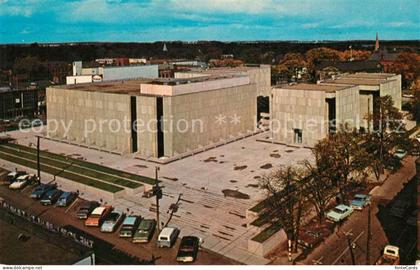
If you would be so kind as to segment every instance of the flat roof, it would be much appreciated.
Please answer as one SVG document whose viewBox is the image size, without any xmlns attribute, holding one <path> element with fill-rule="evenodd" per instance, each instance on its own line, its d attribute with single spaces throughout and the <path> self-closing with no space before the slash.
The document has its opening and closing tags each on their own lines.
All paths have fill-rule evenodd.
<svg viewBox="0 0 420 270">
<path fill-rule="evenodd" d="M 339 78 L 332 80 L 328 80 L 324 82 L 328 83 L 337 84 L 342 84 L 361 85 L 372 85 L 372 86 L 387 82 L 387 80 L 385 79 L 375 79 L 363 78 L 353 77 L 355 78 L 347 77 L 349 78 L 344 77 L 343 78 Z"/>
<path fill-rule="evenodd" d="M 275 86 L 274 89 L 286 89 L 301 90 L 320 91 L 329 92 L 333 92 L 341 90 L 352 87 L 353 86 L 347 85 L 338 85 L 318 84 L 299 83 L 297 84 L 287 84 Z"/>
<path fill-rule="evenodd" d="M 346 74 L 341 76 L 341 78 L 358 78 L 375 79 L 387 79 L 396 76 L 396 74 L 388 73 L 372 73 L 360 72 L 362 73 Z"/>
<path fill-rule="evenodd" d="M 269 65 L 244 65 L 246 66 L 230 67 L 219 67 L 206 69 L 198 68 L 192 68 L 189 70 L 181 71 L 177 71 L 177 73 L 199 73 L 215 75 L 222 74 L 240 72 L 244 72 L 255 69 L 267 68 L 271 68 L 270 67 Z"/>
<path fill-rule="evenodd" d="M 228 79 L 243 78 L 245 75 L 231 74 L 226 74 L 222 75 L 215 75 L 199 77 L 189 78 L 161 78 L 151 79 L 143 78 L 122 80 L 102 82 L 92 83 L 87 83 L 66 85 L 50 86 L 53 88 L 65 89 L 70 90 L 74 90 L 98 92 L 111 93 L 124 94 L 139 95 L 146 94 L 141 92 L 141 85 L 147 85 L 166 86 L 170 87 L 172 86 L 176 87 L 184 85 L 191 85 L 195 83 L 200 83 L 202 84 L 207 82 L 211 83 Z M 148 95 L 154 95 L 153 91 L 152 93 L 145 93 Z M 156 95 L 160 95 L 157 92 Z"/>
</svg>

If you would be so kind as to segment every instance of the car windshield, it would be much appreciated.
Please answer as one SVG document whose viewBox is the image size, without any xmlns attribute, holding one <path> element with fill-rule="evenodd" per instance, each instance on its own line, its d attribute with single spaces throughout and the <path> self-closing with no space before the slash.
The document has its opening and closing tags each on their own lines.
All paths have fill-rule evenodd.
<svg viewBox="0 0 420 270">
<path fill-rule="evenodd" d="M 117 213 L 111 213 L 108 219 L 110 221 L 116 221 L 120 215 Z"/>
<path fill-rule="evenodd" d="M 396 151 L 396 153 L 401 154 L 405 153 L 405 151 L 401 149 L 400 149 Z"/>
<path fill-rule="evenodd" d="M 338 208 L 334 208 L 334 210 L 333 211 L 339 214 L 342 214 L 346 212 L 347 211 Z"/>
</svg>

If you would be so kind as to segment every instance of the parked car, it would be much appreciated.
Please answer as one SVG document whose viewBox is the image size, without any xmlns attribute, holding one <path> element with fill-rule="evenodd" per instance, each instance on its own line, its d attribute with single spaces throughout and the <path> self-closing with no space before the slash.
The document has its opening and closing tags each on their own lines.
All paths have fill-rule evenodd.
<svg viewBox="0 0 420 270">
<path fill-rule="evenodd" d="M 17 178 L 18 177 L 24 175 L 28 174 L 27 173 L 23 171 L 13 171 L 9 173 L 8 172 L 7 179 L 8 180 L 10 184 L 14 182 Z"/>
<path fill-rule="evenodd" d="M 176 259 L 179 262 L 187 263 L 188 262 L 193 262 L 196 260 L 198 253 L 199 247 L 201 242 L 199 238 L 194 236 L 184 236 L 181 240 Z"/>
<path fill-rule="evenodd" d="M 353 208 L 349 206 L 342 204 L 340 204 L 335 207 L 326 214 L 327 218 L 335 222 L 339 222 L 345 219 L 352 214 L 353 210 Z"/>
<path fill-rule="evenodd" d="M 19 189 L 23 189 L 25 187 L 29 184 L 30 176 L 26 174 L 25 174 L 17 177 L 15 181 L 10 184 L 9 187 L 11 189 L 15 189 L 15 190 Z"/>
<path fill-rule="evenodd" d="M 109 232 L 111 233 L 115 231 L 121 223 L 124 217 L 124 215 L 122 211 L 116 210 L 114 209 L 104 220 L 101 226 L 100 231 L 103 232 Z"/>
<path fill-rule="evenodd" d="M 390 215 L 395 217 L 402 218 L 405 216 L 410 206 L 410 204 L 408 201 L 398 200 L 396 201 L 395 201 L 390 210 Z"/>
<path fill-rule="evenodd" d="M 351 207 L 356 210 L 363 210 L 363 208 L 371 203 L 371 197 L 370 195 L 360 194 L 356 194 L 351 202 Z"/>
<path fill-rule="evenodd" d="M 100 227 L 103 222 L 111 212 L 112 210 L 112 206 L 108 205 L 104 206 L 96 207 L 88 217 L 85 222 L 85 226 L 96 227 Z"/>
<path fill-rule="evenodd" d="M 420 142 L 420 134 L 419 132 L 416 136 L 417 141 Z"/>
<path fill-rule="evenodd" d="M 76 215 L 78 219 L 87 219 L 89 215 L 95 209 L 101 205 L 98 202 L 94 201 L 84 201 L 79 207 Z"/>
<path fill-rule="evenodd" d="M 124 220 L 121 228 L 119 233 L 119 237 L 128 238 L 133 237 L 133 236 L 139 225 L 141 218 L 140 216 L 132 215 L 128 215 Z"/>
<path fill-rule="evenodd" d="M 384 162 L 385 167 L 389 170 L 394 171 L 400 168 L 401 166 L 401 162 L 399 158 L 395 157 L 392 157 L 388 159 Z"/>
<path fill-rule="evenodd" d="M 417 210 L 413 210 L 413 211 L 409 217 L 408 217 L 406 222 L 407 224 L 408 225 L 413 226 L 417 226 Z"/>
<path fill-rule="evenodd" d="M 48 184 L 41 184 L 39 185 L 33 189 L 32 193 L 31 193 L 30 197 L 34 199 L 41 199 L 48 191 L 56 189 L 56 185 Z"/>
<path fill-rule="evenodd" d="M 55 204 L 60 197 L 62 193 L 62 191 L 57 189 L 52 189 L 50 190 L 44 194 L 44 195 L 41 199 L 41 204 L 46 205 L 50 205 Z"/>
<path fill-rule="evenodd" d="M 164 228 L 163 228 L 158 237 L 157 242 L 157 246 L 160 247 L 168 247 L 170 248 L 175 243 L 180 232 L 180 231 L 178 228 L 174 227 L 166 227 Z"/>
<path fill-rule="evenodd" d="M 146 243 L 150 241 L 153 236 L 156 226 L 156 220 L 152 219 L 143 219 L 140 223 L 138 228 L 135 233 L 133 237 L 133 243 Z"/>
<path fill-rule="evenodd" d="M 62 193 L 56 204 L 58 205 L 56 206 L 66 207 L 72 203 L 77 197 L 78 196 L 77 193 L 73 192 L 65 192 L 63 193 Z"/>
<path fill-rule="evenodd" d="M 407 151 L 402 149 L 397 149 L 394 153 L 394 155 L 393 156 L 397 158 L 402 159 L 407 155 Z"/>
</svg>

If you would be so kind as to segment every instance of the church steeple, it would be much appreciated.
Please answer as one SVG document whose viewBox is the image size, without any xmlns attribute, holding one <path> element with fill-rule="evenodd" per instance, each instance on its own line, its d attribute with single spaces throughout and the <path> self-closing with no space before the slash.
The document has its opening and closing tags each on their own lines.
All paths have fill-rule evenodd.
<svg viewBox="0 0 420 270">
<path fill-rule="evenodd" d="M 375 47 L 375 51 L 378 51 L 380 46 L 379 45 L 379 40 L 378 33 L 376 33 L 376 40 Z"/>
</svg>

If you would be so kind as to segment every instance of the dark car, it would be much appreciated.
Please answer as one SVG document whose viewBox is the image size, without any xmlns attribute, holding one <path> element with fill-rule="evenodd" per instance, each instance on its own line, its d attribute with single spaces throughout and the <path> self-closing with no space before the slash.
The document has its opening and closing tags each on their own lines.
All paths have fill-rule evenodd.
<svg viewBox="0 0 420 270">
<path fill-rule="evenodd" d="M 143 219 L 140 223 L 138 228 L 135 233 L 133 237 L 133 243 L 146 243 L 150 241 L 153 236 L 156 226 L 156 220 L 152 219 Z"/>
<path fill-rule="evenodd" d="M 390 215 L 395 217 L 402 218 L 405 216 L 410 206 L 410 204 L 408 201 L 398 200 L 396 201 L 395 201 L 390 210 Z"/>
<path fill-rule="evenodd" d="M 177 255 L 176 259 L 178 262 L 182 262 L 186 263 L 187 262 L 193 262 L 196 260 L 200 243 L 200 239 L 198 237 L 192 236 L 184 236 L 181 240 L 181 241 Z"/>
<path fill-rule="evenodd" d="M 72 203 L 77 197 L 77 193 L 73 192 L 66 192 L 62 193 L 56 204 L 58 205 L 56 206 L 66 207 Z"/>
<path fill-rule="evenodd" d="M 40 202 L 44 205 L 50 205 L 55 204 L 60 197 L 62 193 L 62 191 L 57 189 L 54 189 L 47 191 L 43 197 L 42 198 Z"/>
<path fill-rule="evenodd" d="M 34 188 L 30 196 L 31 198 L 36 199 L 41 199 L 48 191 L 56 189 L 56 185 L 44 184 L 42 184 Z"/>
<path fill-rule="evenodd" d="M 78 219 L 87 219 L 90 213 L 96 208 L 100 206 L 100 205 L 98 202 L 94 201 L 84 201 L 79 207 L 76 215 Z"/>
</svg>

